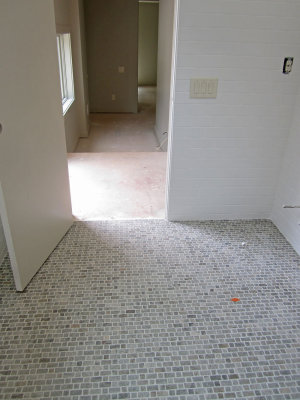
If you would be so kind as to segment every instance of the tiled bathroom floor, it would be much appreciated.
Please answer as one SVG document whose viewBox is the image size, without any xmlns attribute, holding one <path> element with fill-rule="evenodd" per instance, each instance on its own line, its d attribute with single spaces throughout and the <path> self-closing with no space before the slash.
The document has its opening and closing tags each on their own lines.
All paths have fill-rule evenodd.
<svg viewBox="0 0 300 400">
<path fill-rule="evenodd" d="M 14 291 L 8 260 L 1 266 L 0 399 L 65 399 L 98 400 L 125 399 L 212 400 L 222 399 L 257 400 L 298 399 L 296 354 L 298 327 L 296 300 L 300 259 L 272 223 L 265 221 L 182 223 L 172 223 L 160 220 L 76 222 L 23 294 Z M 240 298 L 238 302 L 231 301 L 233 297 Z"/>
</svg>

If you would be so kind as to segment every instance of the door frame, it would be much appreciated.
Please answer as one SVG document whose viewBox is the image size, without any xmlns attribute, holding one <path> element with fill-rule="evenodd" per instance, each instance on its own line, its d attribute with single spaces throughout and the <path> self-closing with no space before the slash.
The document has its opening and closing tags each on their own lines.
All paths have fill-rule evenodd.
<svg viewBox="0 0 300 400">
<path fill-rule="evenodd" d="M 170 94 L 169 113 L 168 141 L 167 158 L 166 183 L 166 198 L 165 219 L 171 222 L 170 213 L 170 201 L 171 197 L 170 190 L 171 192 L 170 186 L 172 174 L 173 154 L 173 146 L 174 114 L 175 88 L 176 80 L 176 67 L 177 63 L 178 43 L 178 28 L 179 22 L 180 0 L 174 0 L 174 11 L 173 32 L 172 55 L 171 80 Z"/>
</svg>

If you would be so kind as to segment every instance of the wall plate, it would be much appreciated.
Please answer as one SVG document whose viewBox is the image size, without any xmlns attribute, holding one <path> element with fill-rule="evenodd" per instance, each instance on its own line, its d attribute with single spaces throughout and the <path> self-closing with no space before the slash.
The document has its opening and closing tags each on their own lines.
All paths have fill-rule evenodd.
<svg viewBox="0 0 300 400">
<path fill-rule="evenodd" d="M 190 80 L 190 98 L 217 98 L 218 79 L 214 78 L 194 78 Z"/>
</svg>

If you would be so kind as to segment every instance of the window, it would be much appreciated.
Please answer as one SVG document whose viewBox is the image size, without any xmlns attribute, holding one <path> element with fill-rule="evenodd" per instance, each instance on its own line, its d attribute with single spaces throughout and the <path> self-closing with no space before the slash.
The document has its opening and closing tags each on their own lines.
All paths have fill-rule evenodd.
<svg viewBox="0 0 300 400">
<path fill-rule="evenodd" d="M 72 63 L 71 42 L 71 38 L 69 33 L 62 34 L 57 34 L 57 44 L 58 56 L 60 79 L 61 95 L 62 99 L 63 115 L 65 114 L 73 102 L 74 100 L 74 93 L 73 72 Z"/>
</svg>

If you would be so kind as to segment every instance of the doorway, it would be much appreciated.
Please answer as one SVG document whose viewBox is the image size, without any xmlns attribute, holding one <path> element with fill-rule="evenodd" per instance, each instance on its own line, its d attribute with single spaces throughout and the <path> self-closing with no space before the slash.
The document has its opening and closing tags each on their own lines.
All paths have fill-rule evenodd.
<svg viewBox="0 0 300 400">
<path fill-rule="evenodd" d="M 138 100 L 137 113 L 129 112 L 123 104 L 117 108 L 117 101 L 122 99 L 122 94 L 118 93 L 118 85 L 112 90 L 111 99 L 112 109 L 102 105 L 102 111 L 98 112 L 91 103 L 90 119 L 91 127 L 89 137 L 80 139 L 74 153 L 69 155 L 69 167 L 73 213 L 76 218 L 82 220 L 142 218 L 165 218 L 165 211 L 167 156 L 167 135 L 169 119 L 170 86 L 164 89 L 168 103 L 165 112 L 166 127 L 162 128 L 161 120 L 162 112 L 160 108 L 159 120 L 156 113 L 156 98 L 160 101 L 161 108 L 163 91 L 160 87 L 160 93 L 156 94 L 156 76 L 161 79 L 165 78 L 165 73 L 155 58 L 149 68 L 150 62 L 146 55 L 144 60 L 139 59 Z M 156 2 L 141 2 L 145 17 L 145 8 L 160 7 L 160 24 L 166 25 L 166 11 L 171 15 L 169 38 L 164 29 L 158 36 L 158 18 L 156 29 L 156 54 L 160 57 L 165 56 L 165 48 L 159 48 L 157 53 L 157 46 L 164 47 L 169 43 L 169 55 L 172 56 L 174 0 L 160 5 Z M 89 54 L 92 21 L 88 20 L 91 11 L 93 20 L 95 13 L 95 4 L 90 0 L 93 10 L 85 10 L 85 14 L 87 30 L 88 70 L 93 72 L 95 67 L 89 64 L 96 56 Z M 127 71 L 127 63 L 120 62 L 117 67 L 118 71 L 117 78 L 121 79 Z M 89 86 L 91 94 L 90 99 L 92 104 L 95 89 L 90 81 Z M 107 1 L 100 5 L 102 14 L 107 6 Z M 151 36 L 151 22 L 145 33 Z M 171 72 L 171 59 L 168 73 L 170 82 Z M 157 70 L 153 71 L 153 64 L 158 65 Z M 140 53 L 144 49 L 139 43 Z M 97 93 L 97 101 L 102 102 Z M 149 23 L 149 17 L 144 22 Z"/>
</svg>

